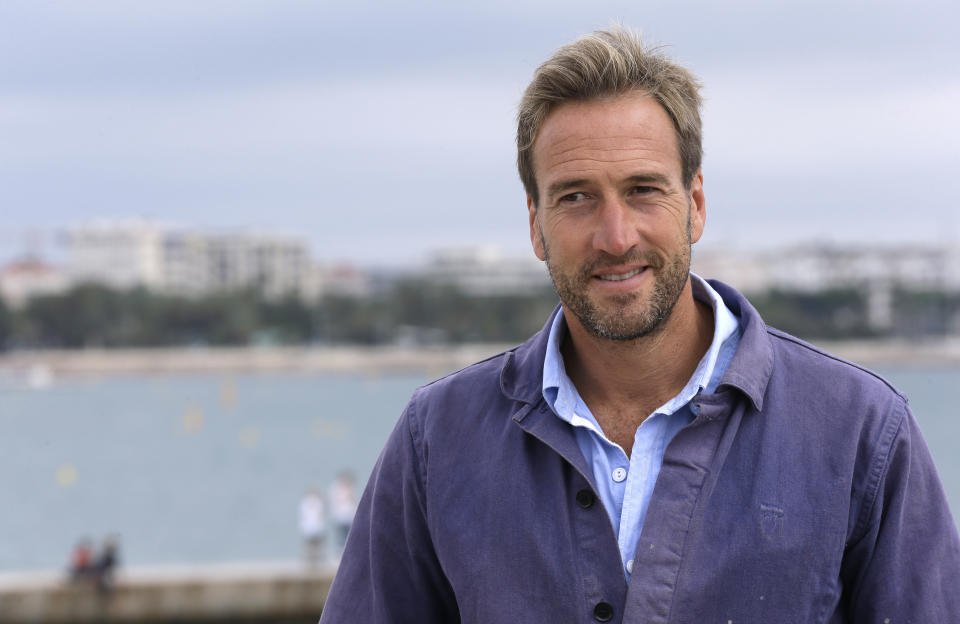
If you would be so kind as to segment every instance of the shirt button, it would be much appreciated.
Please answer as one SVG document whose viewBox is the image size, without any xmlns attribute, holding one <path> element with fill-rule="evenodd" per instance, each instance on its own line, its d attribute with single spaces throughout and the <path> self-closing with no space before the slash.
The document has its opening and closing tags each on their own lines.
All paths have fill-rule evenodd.
<svg viewBox="0 0 960 624">
<path fill-rule="evenodd" d="M 584 489 L 577 492 L 576 496 L 576 500 L 579 506 L 584 509 L 588 509 L 593 506 L 595 497 L 592 491 L 587 489 Z"/>
<path fill-rule="evenodd" d="M 614 469 L 612 473 L 612 477 L 615 482 L 619 483 L 625 480 L 627 476 L 627 470 L 621 467 L 617 467 L 619 468 Z"/>
<path fill-rule="evenodd" d="M 627 561 L 626 566 L 628 573 L 632 574 L 633 569 L 634 561 L 633 559 Z"/>
<path fill-rule="evenodd" d="M 609 603 L 603 602 L 596 603 L 594 610 L 594 618 L 600 622 L 609 622 L 613 617 L 613 608 Z"/>
</svg>

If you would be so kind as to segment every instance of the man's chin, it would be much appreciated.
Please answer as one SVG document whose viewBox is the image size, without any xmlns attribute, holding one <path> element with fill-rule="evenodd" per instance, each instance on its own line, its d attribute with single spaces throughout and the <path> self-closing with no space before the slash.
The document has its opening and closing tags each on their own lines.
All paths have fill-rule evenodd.
<svg viewBox="0 0 960 624">
<path fill-rule="evenodd" d="M 645 323 L 631 326 L 611 328 L 603 337 L 609 340 L 617 342 L 632 342 L 646 338 L 657 333 L 663 323 Z"/>
<path fill-rule="evenodd" d="M 627 318 L 621 313 L 611 313 L 607 314 L 577 315 L 581 323 L 590 334 L 597 338 L 619 342 L 628 342 L 638 340 L 657 333 L 663 326 L 663 319 L 657 318 L 651 318 L 649 314 L 631 315 Z"/>
</svg>

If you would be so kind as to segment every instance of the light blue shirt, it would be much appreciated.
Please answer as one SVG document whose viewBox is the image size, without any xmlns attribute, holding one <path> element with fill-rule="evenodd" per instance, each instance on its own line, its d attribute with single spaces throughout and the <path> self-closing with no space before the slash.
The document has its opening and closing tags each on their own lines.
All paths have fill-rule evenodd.
<svg viewBox="0 0 960 624">
<path fill-rule="evenodd" d="M 572 425 L 580 448 L 588 464 L 592 466 L 597 492 L 609 515 L 617 538 L 627 580 L 632 572 L 632 561 L 666 448 L 676 433 L 694 419 L 692 400 L 702 391 L 709 393 L 714 391 L 737 349 L 740 335 L 738 319 L 725 305 L 716 291 L 704 279 L 690 273 L 694 297 L 712 306 L 715 323 L 711 345 L 682 391 L 648 417 L 636 431 L 630 459 L 622 448 L 607 438 L 566 373 L 560 346 L 567 332 L 563 313 L 557 314 L 551 327 L 544 364 L 542 393 L 547 403 L 558 417 Z"/>
</svg>

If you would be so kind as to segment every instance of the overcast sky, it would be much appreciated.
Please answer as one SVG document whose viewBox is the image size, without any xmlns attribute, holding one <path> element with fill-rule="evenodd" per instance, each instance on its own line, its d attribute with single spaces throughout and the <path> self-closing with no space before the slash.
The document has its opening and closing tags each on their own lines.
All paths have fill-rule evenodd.
<svg viewBox="0 0 960 624">
<path fill-rule="evenodd" d="M 750 246 L 815 239 L 842 242 L 960 241 L 956 183 L 960 169 L 960 8 L 951 2 L 643 2 L 352 2 L 218 1 L 57 2 L 1 0 L 0 22 L 0 258 L 9 258 L 39 241 L 50 248 L 49 232 L 93 219 L 137 216 L 204 228 L 259 228 L 305 235 L 319 258 L 377 265 L 417 261 L 434 249 L 465 244 L 495 245 L 512 254 L 528 249 L 524 196 L 514 168 L 514 115 L 520 93 L 537 65 L 562 43 L 616 20 L 636 28 L 698 74 L 705 85 L 705 179 L 708 219 L 704 244 Z"/>
</svg>

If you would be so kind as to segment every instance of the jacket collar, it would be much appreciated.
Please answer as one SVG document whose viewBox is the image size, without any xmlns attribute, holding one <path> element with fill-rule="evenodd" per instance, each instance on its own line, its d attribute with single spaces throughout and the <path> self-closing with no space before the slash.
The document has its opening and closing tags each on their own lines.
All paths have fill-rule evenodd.
<svg viewBox="0 0 960 624">
<path fill-rule="evenodd" d="M 542 390 L 543 368 L 550 330 L 554 319 L 562 308 L 558 305 L 548 319 L 543 328 L 524 343 L 508 353 L 501 371 L 500 381 L 502 393 L 513 400 L 535 405 L 542 398 Z"/>
<path fill-rule="evenodd" d="M 738 389 L 749 398 L 758 412 L 762 409 L 765 391 L 773 370 L 773 348 L 764 323 L 755 308 L 735 289 L 717 280 L 707 280 L 721 296 L 725 304 L 740 320 L 741 339 L 736 353 L 719 385 Z M 550 316 L 543 328 L 523 344 L 506 354 L 500 377 L 501 390 L 508 398 L 535 406 L 542 398 L 542 386 L 543 366 L 550 328 L 554 318 L 561 310 L 559 305 Z"/>
<path fill-rule="evenodd" d="M 762 410 L 765 392 L 774 368 L 774 356 L 772 343 L 765 324 L 756 309 L 735 289 L 717 280 L 707 280 L 721 296 L 725 304 L 739 319 L 741 336 L 739 345 L 734 357 L 723 376 L 719 385 L 735 387 L 749 398 L 758 412 Z"/>
</svg>

